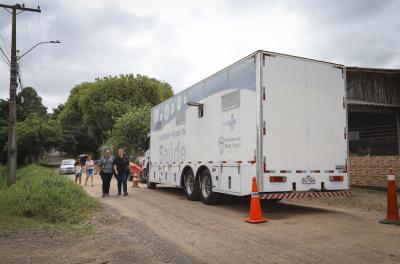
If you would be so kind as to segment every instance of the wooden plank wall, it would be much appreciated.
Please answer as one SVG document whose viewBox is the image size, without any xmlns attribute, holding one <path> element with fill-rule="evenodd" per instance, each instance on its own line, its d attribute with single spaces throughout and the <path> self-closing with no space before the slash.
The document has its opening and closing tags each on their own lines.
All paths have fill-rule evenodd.
<svg viewBox="0 0 400 264">
<path fill-rule="evenodd" d="M 347 84 L 347 95 L 348 99 L 353 100 L 374 103 L 400 106 L 400 70 L 387 70 L 389 71 L 381 70 L 368 70 L 357 68 L 347 68 L 346 74 Z"/>
</svg>

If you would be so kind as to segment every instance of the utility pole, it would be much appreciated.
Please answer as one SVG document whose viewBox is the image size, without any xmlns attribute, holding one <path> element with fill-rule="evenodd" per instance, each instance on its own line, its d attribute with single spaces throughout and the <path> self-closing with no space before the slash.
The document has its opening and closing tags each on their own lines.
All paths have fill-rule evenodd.
<svg viewBox="0 0 400 264">
<path fill-rule="evenodd" d="M 16 102 L 17 82 L 18 68 L 17 64 L 16 45 L 16 21 L 17 11 L 24 12 L 22 11 L 41 12 L 39 5 L 37 9 L 27 8 L 23 5 L 16 4 L 11 6 L 9 5 L 0 4 L 0 7 L 4 8 L 12 14 L 12 27 L 11 50 L 11 57 L 10 80 L 10 87 L 9 110 L 9 122 L 8 145 L 7 175 L 7 185 L 10 186 L 16 182 L 17 153 L 16 125 Z"/>
</svg>

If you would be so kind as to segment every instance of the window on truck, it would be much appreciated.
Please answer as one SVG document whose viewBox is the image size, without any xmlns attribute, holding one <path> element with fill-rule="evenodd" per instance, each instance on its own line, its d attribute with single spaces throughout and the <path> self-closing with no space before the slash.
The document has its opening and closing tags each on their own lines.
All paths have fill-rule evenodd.
<svg viewBox="0 0 400 264">
<path fill-rule="evenodd" d="M 239 90 L 223 95 L 222 97 L 222 101 L 221 105 L 222 111 L 225 111 L 240 106 L 240 90 Z"/>
</svg>

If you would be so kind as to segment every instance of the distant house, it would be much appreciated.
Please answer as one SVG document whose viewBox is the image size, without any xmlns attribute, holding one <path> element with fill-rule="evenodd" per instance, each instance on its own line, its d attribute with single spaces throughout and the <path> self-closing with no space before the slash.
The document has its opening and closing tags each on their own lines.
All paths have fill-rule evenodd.
<svg viewBox="0 0 400 264">
<path fill-rule="evenodd" d="M 386 177 L 391 168 L 397 176 L 397 182 L 400 186 L 400 74 L 400 70 L 366 68 L 352 67 L 346 67 L 347 96 L 348 126 L 349 154 L 349 172 L 352 185 L 375 187 L 386 187 Z"/>
</svg>

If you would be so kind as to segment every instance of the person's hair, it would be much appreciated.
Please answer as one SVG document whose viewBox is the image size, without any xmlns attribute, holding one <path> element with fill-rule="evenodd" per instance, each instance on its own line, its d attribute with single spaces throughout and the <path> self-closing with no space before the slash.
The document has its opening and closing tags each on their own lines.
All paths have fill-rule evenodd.
<svg viewBox="0 0 400 264">
<path fill-rule="evenodd" d="M 111 148 L 104 148 L 104 153 L 108 151 L 111 153 Z"/>
</svg>

